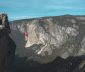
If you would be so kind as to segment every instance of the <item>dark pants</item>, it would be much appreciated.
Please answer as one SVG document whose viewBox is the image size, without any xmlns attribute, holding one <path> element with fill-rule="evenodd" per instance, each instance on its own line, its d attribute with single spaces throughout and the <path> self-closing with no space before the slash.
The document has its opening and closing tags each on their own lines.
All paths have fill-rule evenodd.
<svg viewBox="0 0 85 72">
<path fill-rule="evenodd" d="M 16 46 L 15 44 L 9 36 L 4 36 L 0 38 L 0 72 L 10 72 L 11 65 L 15 54 L 15 50 Z"/>
</svg>

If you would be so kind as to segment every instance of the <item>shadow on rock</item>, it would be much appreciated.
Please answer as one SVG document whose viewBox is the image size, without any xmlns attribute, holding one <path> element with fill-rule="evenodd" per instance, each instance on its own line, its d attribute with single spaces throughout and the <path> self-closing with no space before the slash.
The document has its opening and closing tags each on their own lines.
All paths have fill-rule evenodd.
<svg viewBox="0 0 85 72">
<path fill-rule="evenodd" d="M 12 68 L 12 72 L 85 72 L 85 56 L 73 57 L 71 56 L 66 59 L 62 59 L 61 57 L 58 57 L 53 61 L 49 63 L 45 64 L 41 64 L 37 62 L 32 60 L 28 60 L 28 58 L 26 57 L 19 57 L 17 55 L 14 61 L 13 67 Z"/>
</svg>

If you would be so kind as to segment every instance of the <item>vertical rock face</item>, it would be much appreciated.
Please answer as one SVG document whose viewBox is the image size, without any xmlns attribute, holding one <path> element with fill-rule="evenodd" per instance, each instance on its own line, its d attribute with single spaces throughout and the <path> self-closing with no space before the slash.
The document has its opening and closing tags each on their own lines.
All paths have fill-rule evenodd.
<svg viewBox="0 0 85 72">
<path fill-rule="evenodd" d="M 10 72 L 11 69 L 11 65 L 14 57 L 15 51 L 16 46 L 13 40 L 9 37 L 9 33 L 11 32 L 9 25 L 8 19 L 6 14 L 0 14 L 0 72 Z"/>
<path fill-rule="evenodd" d="M 13 31 L 11 34 L 11 36 L 15 41 L 17 45 L 18 49 L 17 54 L 22 56 L 22 54 L 28 56 L 28 59 L 30 55 L 31 58 L 34 58 L 36 61 L 36 58 L 32 57 L 33 55 L 37 55 L 34 57 L 45 57 L 45 59 L 44 60 L 48 62 L 48 57 L 52 59 L 52 60 L 56 58 L 58 56 L 63 57 L 61 58 L 66 58 L 70 56 L 78 56 L 85 55 L 85 45 L 84 47 L 85 43 L 84 41 L 85 33 L 85 29 L 84 31 L 85 27 L 85 20 L 84 16 L 79 16 L 63 15 L 65 16 L 52 17 L 33 19 L 17 21 L 11 22 L 13 24 L 10 24 L 11 28 Z M 25 32 L 29 33 L 28 34 L 28 38 L 25 42 L 25 39 L 23 38 L 25 38 L 23 34 Z M 23 50 L 27 49 L 28 51 L 24 52 L 21 52 L 20 49 L 24 49 Z M 15 32 L 16 30 L 17 35 L 14 34 L 14 30 Z M 29 54 L 29 53 L 31 52 L 29 52 L 31 49 L 32 53 L 32 54 Z M 17 40 L 18 38 L 19 40 L 19 41 Z"/>
<path fill-rule="evenodd" d="M 32 72 L 85 72 L 85 16 L 79 16 L 63 15 L 65 16 L 51 17 L 43 18 L 39 18 L 24 20 L 15 21 L 11 22 L 10 26 L 12 31 L 10 35 L 14 41 L 15 41 L 17 46 L 16 52 L 15 67 L 13 68 L 16 68 L 14 72 L 23 72 L 27 71 Z M 24 32 L 28 33 L 27 39 L 25 39 Z M 21 67 L 19 71 L 18 67 Z M 33 65 L 33 68 L 29 68 L 32 67 Z M 39 64 L 41 63 L 42 65 Z"/>
</svg>

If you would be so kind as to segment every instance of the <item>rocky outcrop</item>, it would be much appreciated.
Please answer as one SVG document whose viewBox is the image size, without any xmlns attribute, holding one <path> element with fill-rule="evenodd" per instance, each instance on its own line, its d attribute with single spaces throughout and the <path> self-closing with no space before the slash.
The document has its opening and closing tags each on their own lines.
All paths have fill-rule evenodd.
<svg viewBox="0 0 85 72">
<path fill-rule="evenodd" d="M 11 32 L 9 25 L 8 19 L 6 14 L 0 14 L 0 72 L 10 72 L 11 68 L 11 65 L 15 55 L 15 50 L 16 46 L 13 40 L 9 37 L 9 33 Z"/>
</svg>

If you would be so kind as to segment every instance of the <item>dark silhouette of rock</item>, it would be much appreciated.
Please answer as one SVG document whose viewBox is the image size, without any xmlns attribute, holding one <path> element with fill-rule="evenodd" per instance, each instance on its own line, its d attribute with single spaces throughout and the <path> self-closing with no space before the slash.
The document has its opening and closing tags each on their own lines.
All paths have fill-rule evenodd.
<svg viewBox="0 0 85 72">
<path fill-rule="evenodd" d="M 84 60 L 85 62 L 85 56 L 81 56 L 75 57 L 71 56 L 66 59 L 60 58 L 62 57 L 57 57 L 56 59 L 51 62 L 43 64 L 37 63 L 36 61 L 28 60 L 27 61 L 27 57 L 20 57 L 16 56 L 15 60 L 13 65 L 12 72 L 85 72 L 85 65 Z M 31 63 L 35 65 L 33 65 L 31 67 Z"/>
<path fill-rule="evenodd" d="M 10 72 L 11 70 L 11 65 L 15 55 L 15 50 L 16 46 L 14 42 L 10 37 L 9 34 L 11 31 L 9 25 L 8 19 L 6 14 L 0 14 L 0 72 Z"/>
</svg>

